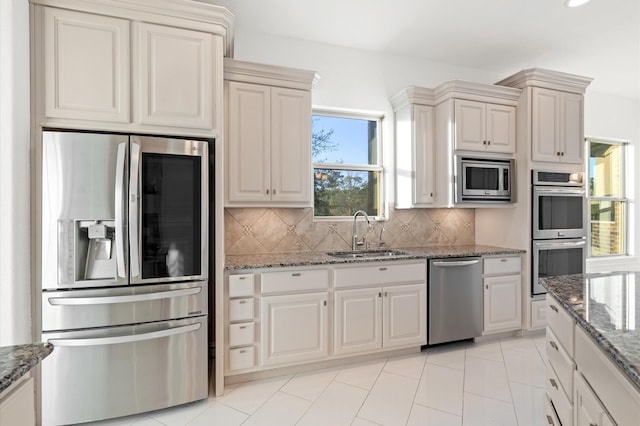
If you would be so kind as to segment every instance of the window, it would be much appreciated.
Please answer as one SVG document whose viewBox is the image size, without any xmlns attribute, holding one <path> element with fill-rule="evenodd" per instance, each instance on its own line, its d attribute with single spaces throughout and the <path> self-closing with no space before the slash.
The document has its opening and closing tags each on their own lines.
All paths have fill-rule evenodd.
<svg viewBox="0 0 640 426">
<path fill-rule="evenodd" d="M 314 217 L 350 217 L 358 210 L 364 210 L 371 217 L 383 217 L 382 204 L 382 185 L 383 169 L 381 165 L 380 144 L 381 116 L 339 113 L 333 111 L 315 110 L 312 119 L 312 157 L 314 172 Z"/>
<path fill-rule="evenodd" d="M 627 211 L 627 200 L 625 196 L 625 143 L 588 139 L 589 150 L 590 154 L 588 167 L 589 179 L 590 225 L 590 250 L 591 256 L 599 256 L 622 255 L 626 254 Z"/>
</svg>

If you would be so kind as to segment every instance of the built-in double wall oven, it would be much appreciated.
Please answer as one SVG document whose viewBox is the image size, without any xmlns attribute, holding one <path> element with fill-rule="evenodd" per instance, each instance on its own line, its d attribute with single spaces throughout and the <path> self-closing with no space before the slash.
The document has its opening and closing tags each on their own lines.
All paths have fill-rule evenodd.
<svg viewBox="0 0 640 426">
<path fill-rule="evenodd" d="M 586 251 L 586 226 L 585 217 L 586 201 L 583 174 L 563 172 L 534 170 L 532 176 L 532 295 L 543 294 L 547 291 L 538 282 L 538 277 L 544 277 L 583 273 L 585 269 Z"/>
</svg>

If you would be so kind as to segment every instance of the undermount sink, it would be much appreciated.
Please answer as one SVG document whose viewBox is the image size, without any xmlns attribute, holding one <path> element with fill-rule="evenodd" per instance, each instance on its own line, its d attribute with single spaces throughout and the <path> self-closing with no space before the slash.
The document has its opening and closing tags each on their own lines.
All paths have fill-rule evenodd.
<svg viewBox="0 0 640 426">
<path fill-rule="evenodd" d="M 386 258 L 407 255 L 407 253 L 402 251 L 396 250 L 371 250 L 367 251 L 348 251 L 332 252 L 327 254 L 333 257 L 346 259 L 367 258 Z"/>
</svg>

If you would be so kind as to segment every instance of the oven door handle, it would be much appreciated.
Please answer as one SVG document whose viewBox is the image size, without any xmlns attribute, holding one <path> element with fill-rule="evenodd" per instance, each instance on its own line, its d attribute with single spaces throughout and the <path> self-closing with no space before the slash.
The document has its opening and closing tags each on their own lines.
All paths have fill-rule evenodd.
<svg viewBox="0 0 640 426">
<path fill-rule="evenodd" d="M 538 187 L 535 187 L 534 191 L 538 193 L 545 193 L 565 195 L 584 195 L 586 190 L 582 189 L 556 188 Z"/>
<path fill-rule="evenodd" d="M 155 331 L 147 333 L 122 336 L 95 338 L 61 339 L 50 339 L 47 341 L 55 346 L 65 346 L 82 347 L 102 345 L 132 343 L 148 340 L 161 338 L 195 331 L 201 328 L 201 324 L 199 321 L 198 323 L 189 325 L 170 328 L 165 330 Z"/>
<path fill-rule="evenodd" d="M 579 241 L 577 242 L 559 242 L 549 243 L 537 242 L 536 241 L 535 246 L 540 247 L 556 247 L 560 246 L 565 247 L 575 247 L 582 246 L 586 244 L 586 241 Z"/>
</svg>

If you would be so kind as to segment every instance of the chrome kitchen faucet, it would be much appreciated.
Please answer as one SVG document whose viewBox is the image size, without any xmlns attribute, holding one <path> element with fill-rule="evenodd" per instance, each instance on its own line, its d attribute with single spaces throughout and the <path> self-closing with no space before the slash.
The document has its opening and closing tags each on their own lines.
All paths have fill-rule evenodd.
<svg viewBox="0 0 640 426">
<path fill-rule="evenodd" d="M 358 247 L 365 245 L 365 238 L 363 235 L 362 241 L 358 241 L 357 230 L 356 231 L 357 218 L 359 215 L 363 215 L 367 222 L 367 230 L 371 226 L 369 218 L 366 212 L 362 210 L 359 210 L 354 213 L 353 218 L 352 241 L 352 250 L 357 250 Z"/>
</svg>

